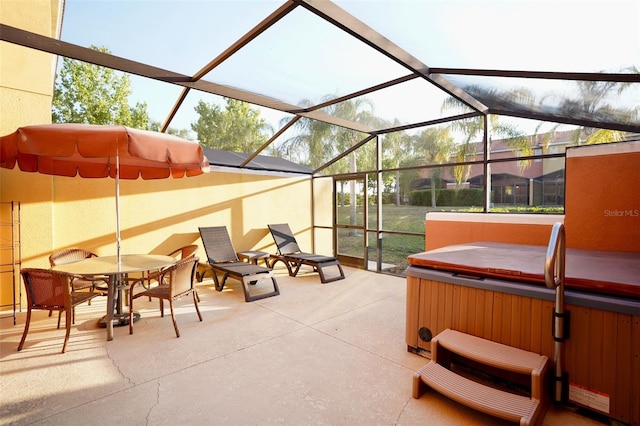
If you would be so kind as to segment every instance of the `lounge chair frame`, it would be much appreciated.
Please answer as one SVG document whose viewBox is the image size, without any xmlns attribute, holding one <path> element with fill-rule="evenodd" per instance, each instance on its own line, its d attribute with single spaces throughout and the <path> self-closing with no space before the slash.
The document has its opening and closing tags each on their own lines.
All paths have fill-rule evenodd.
<svg viewBox="0 0 640 426">
<path fill-rule="evenodd" d="M 213 278 L 216 291 L 223 291 L 227 278 L 231 277 L 241 282 L 244 293 L 245 301 L 249 302 L 281 294 L 277 282 L 270 268 L 240 261 L 230 239 L 226 226 L 217 226 L 213 227 L 200 227 L 199 230 L 208 260 L 207 265 Z M 273 291 L 252 295 L 249 287 L 262 283 L 268 283 L 269 280 L 273 286 Z M 200 276 L 204 276 L 207 271 L 203 271 Z M 217 275 L 221 273 L 221 279 Z"/>
<path fill-rule="evenodd" d="M 333 257 L 302 252 L 299 247 L 295 238 L 288 224 L 270 224 L 268 227 L 276 244 L 278 253 L 270 256 L 270 266 L 272 269 L 278 261 L 282 262 L 286 267 L 290 276 L 295 277 L 298 273 L 302 265 L 311 266 L 319 275 L 322 283 L 327 283 L 343 279 L 345 278 L 344 272 L 338 259 Z M 329 278 L 325 274 L 325 269 L 330 267 L 338 267 L 339 274 Z"/>
</svg>

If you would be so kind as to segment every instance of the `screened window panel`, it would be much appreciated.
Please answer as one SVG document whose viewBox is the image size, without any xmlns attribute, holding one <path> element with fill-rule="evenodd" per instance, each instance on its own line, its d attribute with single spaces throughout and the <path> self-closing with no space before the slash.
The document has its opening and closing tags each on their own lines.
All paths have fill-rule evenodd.
<svg viewBox="0 0 640 426">
<path fill-rule="evenodd" d="M 105 46 L 115 55 L 188 75 L 193 75 L 282 4 L 281 0 L 252 0 L 242 1 L 215 1 L 176 2 L 170 1 L 107 1 L 65 1 L 61 39 L 82 46 Z"/>
<path fill-rule="evenodd" d="M 560 80 L 528 78 L 508 78 L 465 75 L 443 75 L 446 79 L 457 85 L 494 111 L 524 114 L 545 114 L 561 120 L 584 120 L 599 122 L 609 122 L 625 125 L 638 125 L 638 114 L 637 109 L 640 104 L 640 83 L 629 83 L 598 81 Z"/>
<path fill-rule="evenodd" d="M 550 158 L 546 159 L 533 160 L 524 165 L 518 161 L 494 163 L 490 164 L 490 183 L 491 199 L 490 212 L 516 212 L 520 210 L 524 212 L 560 213 L 564 212 L 564 158 Z M 477 183 L 480 178 L 471 178 L 470 182 Z"/>
<path fill-rule="evenodd" d="M 405 277 L 405 271 L 408 266 L 407 256 L 411 254 L 420 253 L 425 251 L 425 237 L 424 232 L 420 235 L 406 235 L 382 233 L 381 245 L 382 271 Z"/>
<path fill-rule="evenodd" d="M 582 2 L 578 8 L 577 3 L 571 0 L 558 0 L 546 7 L 538 1 L 530 0 L 512 1 L 480 0 L 437 1 L 391 0 L 367 1 L 336 0 L 337 4 L 431 67 L 582 72 L 610 72 L 640 62 L 640 40 L 637 33 L 640 21 L 640 7 L 637 2 L 619 0 Z M 481 37 L 483 49 L 476 41 Z M 532 22 L 532 28 L 525 29 Z"/>
<path fill-rule="evenodd" d="M 322 113 L 353 121 L 363 122 L 374 130 L 381 130 L 387 128 L 436 120 L 462 113 L 468 113 L 474 110 L 462 104 L 457 111 L 443 109 L 443 105 L 451 102 L 451 97 L 431 83 L 421 78 L 414 79 L 400 83 L 321 109 Z"/>
<path fill-rule="evenodd" d="M 334 163 L 321 171 L 327 174 L 347 174 L 371 171 L 376 169 L 376 158 L 375 139 L 372 139 Z M 342 152 L 359 143 L 365 138 L 364 134 L 335 126 L 339 132 L 333 136 L 332 149 L 336 152 Z"/>
<path fill-rule="evenodd" d="M 394 79 L 408 73 L 403 67 L 334 26 L 330 25 L 304 8 L 298 7 L 208 74 L 203 79 L 257 93 L 292 104 L 306 107 Z"/>
</svg>

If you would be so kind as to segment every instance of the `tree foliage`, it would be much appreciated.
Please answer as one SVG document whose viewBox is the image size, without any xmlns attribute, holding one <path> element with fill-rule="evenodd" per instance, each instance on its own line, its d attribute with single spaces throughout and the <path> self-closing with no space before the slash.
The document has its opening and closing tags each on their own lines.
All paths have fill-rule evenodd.
<svg viewBox="0 0 640 426">
<path fill-rule="evenodd" d="M 191 132 L 187 129 L 178 129 L 173 127 L 169 127 L 166 131 L 167 134 L 173 135 L 188 140 L 192 140 Z M 158 121 L 151 121 L 148 126 L 148 130 L 160 132 L 162 128 L 162 124 Z"/>
<path fill-rule="evenodd" d="M 200 100 L 194 110 L 199 116 L 196 122 L 191 124 L 191 129 L 195 132 L 200 143 L 206 147 L 237 152 L 252 153 L 265 143 L 273 132 L 270 125 L 260 116 L 260 111 L 251 107 L 248 103 L 228 98 L 224 98 L 227 106 L 223 109 L 220 105 L 212 103 L 210 104 Z"/>
<path fill-rule="evenodd" d="M 449 160 L 454 145 L 454 141 L 447 127 L 429 127 L 416 135 L 413 139 L 416 152 L 420 153 L 422 157 L 427 165 L 441 164 Z M 442 181 L 443 175 L 443 171 L 441 167 L 433 167 L 429 169 L 431 193 L 432 197 L 431 203 L 432 207 L 436 207 L 436 195 L 437 181 Z"/>
<path fill-rule="evenodd" d="M 476 142 L 483 139 L 485 119 L 482 115 L 451 122 L 450 129 L 461 133 L 464 139 L 462 143 L 458 145 L 452 156 L 455 162 L 462 163 L 476 156 L 478 146 Z M 496 136 L 506 139 L 507 146 L 518 155 L 527 156 L 532 154 L 531 138 L 525 135 L 523 131 L 517 127 L 502 121 L 498 115 L 491 114 L 487 115 L 489 138 Z M 531 95 L 528 91 L 519 89 L 497 96 L 495 91 L 476 86 L 470 86 L 465 89 L 473 95 L 491 96 L 502 100 L 503 103 L 520 102 L 531 102 Z M 445 99 L 441 108 L 442 111 L 455 111 L 462 112 L 466 111 L 466 105 L 453 97 Z M 459 184 L 469 179 L 471 165 L 454 166 L 453 173 L 457 183 Z M 521 167 L 526 168 L 530 164 L 521 161 Z"/>
<path fill-rule="evenodd" d="M 331 125 L 322 121 L 301 117 L 295 124 L 296 134 L 286 140 L 279 146 L 279 150 L 285 158 L 308 166 L 314 169 L 318 167 L 324 163 L 332 151 L 333 143 L 331 137 Z M 305 99 L 298 103 L 300 107 L 304 108 L 314 105 L 311 101 Z M 283 126 L 289 123 L 293 118 L 286 117 L 282 119 L 279 125 Z"/>
<path fill-rule="evenodd" d="M 308 166 L 313 169 L 317 169 L 343 152 L 353 147 L 368 136 L 364 133 L 309 118 L 303 117 L 295 123 L 295 135 L 287 139 L 280 145 L 279 150 L 283 155 L 292 160 Z M 329 105 L 321 111 L 327 115 L 374 127 L 382 121 L 375 117 L 372 102 L 366 98 L 360 98 Z M 351 153 L 348 158 L 328 166 L 323 172 L 330 174 L 337 174 L 362 170 L 368 170 L 374 168 L 375 151 L 372 143 L 368 143 Z M 297 104 L 302 108 L 309 108 L 315 104 L 309 100 L 305 99 Z M 324 103 L 336 98 L 336 95 L 326 95 L 319 103 Z M 287 124 L 292 118 L 286 118 L 281 121 L 280 126 Z"/>
<path fill-rule="evenodd" d="M 57 123 L 114 124 L 120 124 L 141 129 L 147 129 L 149 124 L 149 117 L 146 103 L 137 103 L 134 108 L 129 106 L 128 98 L 132 92 L 130 86 L 130 77 L 114 70 L 72 59 L 64 58 L 61 68 L 56 80 L 52 110 L 52 122 Z M 110 53 L 106 47 L 91 46 L 92 49 L 105 53 Z"/>
<path fill-rule="evenodd" d="M 620 96 L 625 92 L 633 87 L 631 83 L 626 83 L 606 81 L 576 81 L 576 88 L 574 97 L 554 95 L 548 96 L 558 103 L 558 112 L 563 115 L 578 117 L 582 116 L 593 119 L 604 118 L 614 116 L 624 123 L 632 124 L 637 122 L 640 115 L 640 104 L 636 105 L 627 109 L 616 109 L 608 101 L 614 96 Z M 607 143 L 625 140 L 627 133 L 622 131 L 607 129 L 583 127 L 577 127 L 572 134 L 572 145 L 586 145 Z M 556 124 L 547 132 L 545 142 L 552 139 L 560 125 Z M 640 69 L 634 66 L 621 70 L 633 74 L 640 74 Z"/>
</svg>

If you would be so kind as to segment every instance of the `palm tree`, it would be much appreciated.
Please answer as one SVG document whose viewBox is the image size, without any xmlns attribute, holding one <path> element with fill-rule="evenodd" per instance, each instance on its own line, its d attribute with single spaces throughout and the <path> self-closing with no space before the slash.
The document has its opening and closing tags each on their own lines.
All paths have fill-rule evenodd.
<svg viewBox="0 0 640 426">
<path fill-rule="evenodd" d="M 373 112 L 373 104 L 366 98 L 358 98 L 341 102 L 330 107 L 330 114 L 351 121 L 367 125 L 370 125 L 376 121 Z M 332 135 L 336 142 L 337 152 L 343 152 L 353 147 L 358 143 L 365 138 L 364 134 L 336 126 L 334 134 Z M 358 170 L 358 159 L 361 158 L 361 162 L 369 162 L 372 156 L 371 151 L 372 144 L 368 144 L 370 145 L 359 148 L 364 155 L 358 157 L 355 151 L 349 153 L 349 173 L 356 173 Z M 357 225 L 357 203 L 355 182 L 351 180 L 350 189 L 350 225 Z M 351 235 L 355 234 L 355 230 L 351 230 Z"/>
<path fill-rule="evenodd" d="M 352 148 L 365 137 L 362 133 L 323 122 L 303 117 L 295 123 L 297 133 L 283 143 L 281 149 L 287 149 L 297 153 L 302 158 L 304 152 L 308 153 L 307 162 L 310 167 L 316 169 L 329 160 L 333 156 Z M 364 124 L 370 124 L 376 122 L 373 112 L 373 105 L 367 98 L 358 98 L 330 105 L 324 108 L 324 112 L 329 115 Z M 354 225 L 356 220 L 356 188 L 352 186 L 350 192 L 351 224 Z M 353 173 L 358 172 L 358 157 L 354 151 L 349 156 L 349 163 L 348 172 Z M 307 109 L 313 105 L 310 100 L 303 100 L 298 105 Z M 328 171 L 338 172 L 339 165 L 335 164 L 329 167 Z M 323 103 L 337 97 L 333 95 L 328 95 L 323 98 Z M 292 119 L 286 118 L 281 121 L 282 126 Z M 369 155 L 364 151 L 364 162 Z"/>
<path fill-rule="evenodd" d="M 331 129 L 331 125 L 324 122 L 303 117 L 296 122 L 294 126 L 297 132 L 294 136 L 285 140 L 279 148 L 280 150 L 288 153 L 289 159 L 293 158 L 297 159 L 301 163 L 315 169 L 322 165 L 326 160 L 325 154 L 331 147 L 330 141 Z M 306 99 L 301 101 L 298 105 L 304 108 L 310 107 L 312 102 Z M 285 117 L 279 123 L 282 128 L 294 118 L 290 117 Z"/>
<path fill-rule="evenodd" d="M 431 165 L 436 164 L 440 164 L 447 161 L 450 157 L 453 146 L 453 139 L 450 134 L 450 130 L 445 127 L 429 127 L 413 137 L 414 145 L 414 149 L 422 154 L 426 164 Z M 442 180 L 442 169 L 439 167 L 429 168 L 430 177 L 431 199 L 431 206 L 436 208 L 436 180 Z"/>
<path fill-rule="evenodd" d="M 383 169 L 397 169 L 409 159 L 414 156 L 413 149 L 413 139 L 405 131 L 399 131 L 385 134 L 383 144 L 384 151 L 383 158 Z M 400 206 L 401 202 L 401 182 L 400 171 L 396 170 L 394 183 L 395 187 L 395 202 L 396 206 Z M 396 127 L 402 124 L 396 119 L 391 123 L 386 123 L 386 127 Z"/>
<path fill-rule="evenodd" d="M 463 142 L 457 146 L 453 154 L 454 160 L 459 163 L 466 161 L 468 157 L 474 157 L 477 153 L 477 143 L 484 131 L 484 120 L 482 116 L 452 121 L 450 127 L 451 131 L 460 132 L 464 138 Z M 525 135 L 523 131 L 514 125 L 501 121 L 499 116 L 490 114 L 488 118 L 490 140 L 495 135 L 505 139 L 507 147 L 521 156 L 533 155 L 532 138 Z M 468 86 L 466 91 L 481 98 L 488 97 L 500 99 L 502 104 L 531 104 L 534 98 L 533 94 L 526 89 L 518 89 L 505 93 L 498 94 L 496 89 L 488 89 L 478 86 Z M 451 97 L 444 100 L 441 110 L 446 111 L 450 110 L 467 112 L 467 107 L 457 99 Z M 471 165 L 454 166 L 454 176 L 458 184 L 468 180 L 471 169 Z M 528 167 L 530 161 L 523 161 L 519 163 L 521 169 Z"/>
<path fill-rule="evenodd" d="M 605 117 L 618 116 L 621 122 L 628 123 L 637 123 L 640 116 L 640 103 L 626 110 L 616 109 L 606 101 L 613 94 L 619 96 L 632 87 L 632 83 L 626 83 L 606 81 L 588 81 L 580 80 L 575 82 L 577 86 L 576 97 L 572 98 L 555 94 L 547 95 L 543 100 L 558 98 L 558 115 L 578 117 L 583 116 L 590 119 Z M 585 145 L 615 142 L 625 140 L 627 132 L 616 130 L 585 127 L 579 127 L 574 130 L 572 137 L 572 145 L 578 145 L 585 144 Z M 634 66 L 621 70 L 631 73 L 640 74 L 640 69 Z M 560 124 L 555 124 L 548 133 L 553 137 Z M 542 125 L 535 128 L 537 133 Z"/>
</svg>

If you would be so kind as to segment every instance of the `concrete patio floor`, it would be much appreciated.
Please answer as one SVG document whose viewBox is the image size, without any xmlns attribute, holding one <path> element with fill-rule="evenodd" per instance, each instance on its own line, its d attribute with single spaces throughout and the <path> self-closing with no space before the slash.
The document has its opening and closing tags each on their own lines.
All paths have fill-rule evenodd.
<svg viewBox="0 0 640 426">
<path fill-rule="evenodd" d="M 203 322 L 199 322 L 190 297 L 177 302 L 177 321 L 182 337 L 176 339 L 167 305 L 164 319 L 159 316 L 158 301 L 138 298 L 133 307 L 143 315 L 130 336 L 127 327 L 114 328 L 115 339 L 107 343 L 105 330 L 96 326 L 97 319 L 104 314 L 106 297 L 95 298 L 91 306 L 78 306 L 66 354 L 60 354 L 65 330 L 56 330 L 56 317 L 49 318 L 46 312 L 36 312 L 23 351 L 16 351 L 23 330 L 26 313 L 20 313 L 15 327 L 10 318 L 0 319 L 0 424 L 34 425 L 273 425 L 485 425 L 510 424 L 466 408 L 432 391 L 417 399 L 412 398 L 412 374 L 429 360 L 408 352 L 405 341 L 405 279 L 345 267 L 347 279 L 322 285 L 317 274 L 309 273 L 293 278 L 276 269 L 281 295 L 246 304 L 240 284 L 232 279 L 222 293 L 215 291 L 209 279 L 198 285 Z M 602 425 L 565 407 L 553 407 L 545 416 L 544 425 Z"/>
</svg>

